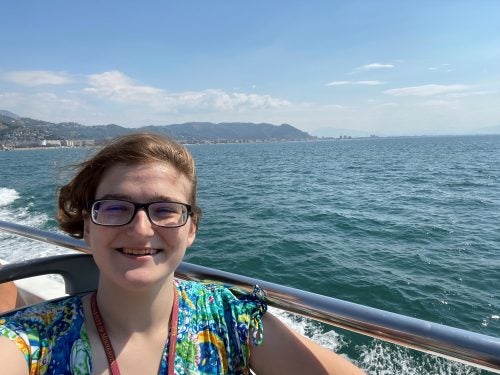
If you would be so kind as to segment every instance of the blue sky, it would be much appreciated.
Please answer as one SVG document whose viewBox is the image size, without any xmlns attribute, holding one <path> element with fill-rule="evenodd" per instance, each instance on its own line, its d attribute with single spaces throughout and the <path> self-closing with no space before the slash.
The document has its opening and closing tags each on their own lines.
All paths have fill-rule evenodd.
<svg viewBox="0 0 500 375">
<path fill-rule="evenodd" d="M 56 122 L 74 121 L 89 125 L 113 123 L 130 127 L 179 123 L 191 121 L 287 123 L 314 134 L 320 129 L 337 128 L 383 135 L 398 134 L 444 134 L 468 132 L 500 123 L 500 1 L 272 1 L 127 1 L 32 1 L 2 0 L 0 31 L 0 108 L 25 116 Z"/>
</svg>

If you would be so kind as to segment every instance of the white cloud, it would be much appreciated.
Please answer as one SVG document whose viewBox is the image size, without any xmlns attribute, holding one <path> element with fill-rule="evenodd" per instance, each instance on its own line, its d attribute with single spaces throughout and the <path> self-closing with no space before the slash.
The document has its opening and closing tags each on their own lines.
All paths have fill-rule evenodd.
<svg viewBox="0 0 500 375">
<path fill-rule="evenodd" d="M 350 84 L 350 81 L 333 81 L 324 85 L 327 86 L 332 86 L 343 85 Z"/>
<path fill-rule="evenodd" d="M 364 80 L 362 81 L 333 81 L 329 83 L 325 84 L 325 86 L 330 86 L 349 85 L 381 85 L 386 84 L 386 82 L 375 80 Z"/>
<path fill-rule="evenodd" d="M 391 108 L 398 107 L 399 105 L 399 104 L 392 102 L 383 102 L 385 103 L 381 103 L 377 105 L 376 106 L 376 107 L 381 108 Z"/>
<path fill-rule="evenodd" d="M 495 92 L 493 91 L 469 91 L 471 92 L 467 92 L 453 93 L 448 95 L 449 97 L 456 98 L 470 97 L 475 96 L 479 96 L 495 94 Z"/>
<path fill-rule="evenodd" d="M 145 104 L 157 111 L 171 113 L 175 113 L 186 110 L 197 112 L 202 111 L 217 111 L 277 109 L 289 107 L 291 103 L 285 100 L 266 95 L 239 93 L 228 93 L 222 90 L 214 89 L 209 89 L 201 91 L 190 91 L 178 93 L 170 93 L 158 88 L 137 84 L 129 77 L 118 71 L 112 71 L 88 76 L 88 83 L 90 87 L 84 89 L 85 92 L 120 103 L 135 104 Z"/>
<path fill-rule="evenodd" d="M 381 85 L 386 84 L 386 82 L 375 80 L 366 80 L 364 81 L 358 81 L 354 82 L 354 84 L 359 85 Z"/>
<path fill-rule="evenodd" d="M 64 85 L 73 82 L 72 77 L 68 74 L 64 72 L 40 71 L 12 71 L 1 74 L 2 79 L 24 86 L 28 86 L 33 87 L 33 86 L 50 85 Z"/>
<path fill-rule="evenodd" d="M 114 101 L 121 102 L 146 102 L 153 99 L 154 100 L 163 94 L 163 90 L 148 86 L 138 85 L 133 82 L 133 80 L 124 74 L 118 71 L 111 71 L 98 74 L 88 75 L 88 83 L 91 87 L 83 89 L 86 92 L 96 94 L 97 96 L 107 98 Z"/>
<path fill-rule="evenodd" d="M 384 91 L 384 93 L 394 96 L 418 96 L 423 97 L 449 93 L 465 91 L 469 90 L 471 86 L 459 84 L 445 85 L 428 84 L 428 85 L 415 86 L 402 88 L 392 89 Z"/>
<path fill-rule="evenodd" d="M 390 69 L 394 68 L 394 65 L 390 64 L 371 63 L 371 64 L 364 65 L 356 68 L 355 67 L 354 71 L 367 71 L 379 69 Z"/>
<path fill-rule="evenodd" d="M 222 90 L 212 89 L 208 89 L 200 92 L 186 92 L 171 95 L 172 100 L 174 100 L 177 108 L 181 109 L 183 108 L 193 110 L 211 110 L 222 111 L 245 110 L 280 109 L 288 107 L 292 105 L 289 101 L 273 97 L 269 95 L 263 95 L 240 93 L 227 93 Z"/>
<path fill-rule="evenodd" d="M 344 106 L 337 104 L 329 104 L 322 107 L 326 110 L 334 110 L 345 109 L 345 106 Z"/>
<path fill-rule="evenodd" d="M 448 73 L 452 72 L 453 70 L 448 67 L 452 64 L 441 64 L 441 67 L 433 66 L 426 68 L 430 71 L 438 71 Z"/>
</svg>

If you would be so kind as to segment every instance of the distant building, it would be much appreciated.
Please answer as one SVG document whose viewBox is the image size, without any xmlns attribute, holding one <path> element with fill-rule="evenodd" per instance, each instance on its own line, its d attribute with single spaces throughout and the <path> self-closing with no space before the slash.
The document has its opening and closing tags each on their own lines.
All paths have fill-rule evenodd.
<svg viewBox="0 0 500 375">
<path fill-rule="evenodd" d="M 46 146 L 42 144 L 44 142 L 42 141 L 38 141 L 34 140 L 36 141 L 16 141 L 15 143 L 15 147 L 18 148 L 28 148 Z"/>
<path fill-rule="evenodd" d="M 62 146 L 69 147 L 74 147 L 74 141 L 72 140 L 62 140 L 61 143 Z"/>
<path fill-rule="evenodd" d="M 61 144 L 61 140 L 43 140 L 42 143 L 43 146 L 48 147 L 61 147 L 62 143 Z"/>
<path fill-rule="evenodd" d="M 72 140 L 74 148 L 75 147 L 83 147 L 94 146 L 95 144 L 95 140 L 93 139 L 84 139 L 82 140 Z"/>
</svg>

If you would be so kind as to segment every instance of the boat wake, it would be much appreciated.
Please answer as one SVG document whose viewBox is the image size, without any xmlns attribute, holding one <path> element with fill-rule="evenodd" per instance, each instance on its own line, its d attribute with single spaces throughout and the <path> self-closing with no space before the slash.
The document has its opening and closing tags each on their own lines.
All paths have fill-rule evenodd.
<svg viewBox="0 0 500 375">
<path fill-rule="evenodd" d="M 0 187 L 0 207 L 2 207 L 10 204 L 14 202 L 15 200 L 19 198 L 19 194 L 16 190 L 2 187 Z"/>
<path fill-rule="evenodd" d="M 20 237 L 0 231 L 0 258 L 10 262 L 16 262 L 46 256 L 71 253 L 73 251 L 56 246 Z M 16 203 L 23 198 L 16 190 L 3 187 L 0 187 L 0 220 L 11 222 L 39 229 L 45 229 L 49 219 L 48 215 L 44 213 L 34 212 L 30 208 L 30 204 L 23 206 Z"/>
<path fill-rule="evenodd" d="M 362 339 L 368 344 L 354 344 L 346 337 L 328 326 L 307 318 L 278 309 L 270 307 L 269 311 L 287 325 L 296 331 L 310 338 L 317 343 L 344 356 L 364 370 L 367 374 L 374 375 L 476 375 L 483 374 L 479 369 L 430 355 L 421 353 L 376 339 Z"/>
</svg>

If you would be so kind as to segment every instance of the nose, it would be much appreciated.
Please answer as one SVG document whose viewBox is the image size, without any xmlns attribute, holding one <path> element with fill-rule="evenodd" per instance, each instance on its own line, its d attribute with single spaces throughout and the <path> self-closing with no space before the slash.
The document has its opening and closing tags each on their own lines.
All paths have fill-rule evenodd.
<svg viewBox="0 0 500 375">
<path fill-rule="evenodd" d="M 142 208 L 137 210 L 136 214 L 132 221 L 128 225 L 128 229 L 129 233 L 137 236 L 146 237 L 152 237 L 154 234 L 153 224 L 151 223 L 147 214 L 145 210 Z"/>
</svg>

